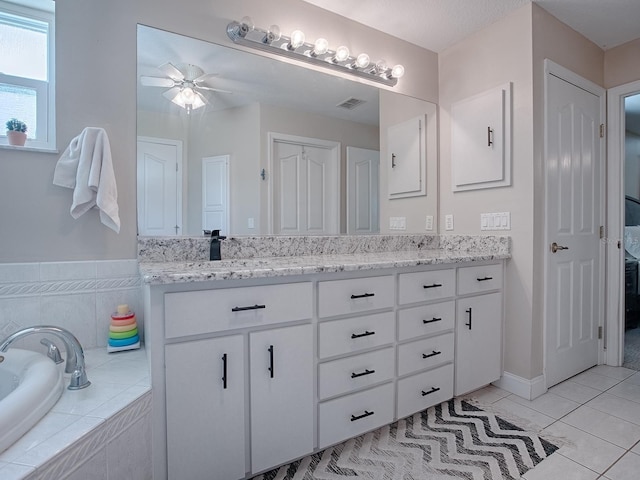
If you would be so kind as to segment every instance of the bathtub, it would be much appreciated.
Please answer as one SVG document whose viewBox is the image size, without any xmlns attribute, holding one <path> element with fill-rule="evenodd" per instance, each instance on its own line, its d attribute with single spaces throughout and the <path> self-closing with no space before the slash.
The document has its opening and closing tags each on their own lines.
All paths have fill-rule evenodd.
<svg viewBox="0 0 640 480">
<path fill-rule="evenodd" d="M 13 348 L 9 348 L 6 352 L 0 352 L 0 452 L 4 451 L 36 424 L 52 407 L 59 399 L 64 389 L 62 373 L 60 368 L 51 360 L 42 354 L 32 351 Z"/>
</svg>

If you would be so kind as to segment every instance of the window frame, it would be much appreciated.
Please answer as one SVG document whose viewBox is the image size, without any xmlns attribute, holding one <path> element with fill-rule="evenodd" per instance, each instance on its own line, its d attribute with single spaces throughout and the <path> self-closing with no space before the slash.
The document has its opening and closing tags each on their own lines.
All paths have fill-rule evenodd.
<svg viewBox="0 0 640 480">
<path fill-rule="evenodd" d="M 27 78 L 8 75 L 0 73 L 0 83 L 19 86 L 36 90 L 37 94 L 37 102 L 36 106 L 37 120 L 36 130 L 39 138 L 33 139 L 28 138 L 24 147 L 47 150 L 56 150 L 55 81 L 55 13 L 38 9 L 6 2 L 0 0 L 0 11 L 25 18 L 47 23 L 48 27 L 47 73 L 48 81 L 36 80 Z M 0 125 L 0 146 L 8 146 L 8 140 L 6 136 L 6 130 L 4 125 Z"/>
</svg>

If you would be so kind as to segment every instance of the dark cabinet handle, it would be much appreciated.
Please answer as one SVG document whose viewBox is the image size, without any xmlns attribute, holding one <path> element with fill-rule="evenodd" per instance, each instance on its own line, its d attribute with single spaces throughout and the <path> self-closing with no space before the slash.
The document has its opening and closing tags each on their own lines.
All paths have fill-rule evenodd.
<svg viewBox="0 0 640 480">
<path fill-rule="evenodd" d="M 246 311 L 249 310 L 265 309 L 267 305 L 261 305 L 255 304 L 257 305 L 242 307 L 234 307 L 232 308 L 232 312 Z"/>
<path fill-rule="evenodd" d="M 364 369 L 366 371 L 359 373 L 352 372 L 351 376 L 352 380 L 353 378 L 357 378 L 363 376 L 369 375 L 375 373 L 375 370 Z"/>
<path fill-rule="evenodd" d="M 376 294 L 372 293 L 363 293 L 365 294 L 358 295 L 354 295 L 352 294 L 350 298 L 352 299 L 365 298 L 372 297 Z"/>
<path fill-rule="evenodd" d="M 222 355 L 223 369 L 223 375 L 222 379 L 223 383 L 223 389 L 227 389 L 227 355 L 226 353 Z"/>
<path fill-rule="evenodd" d="M 493 279 L 493 277 L 490 277 L 486 276 L 482 278 L 477 278 L 478 283 L 479 282 L 488 281 Z"/>
<path fill-rule="evenodd" d="M 355 333 L 351 335 L 351 339 L 354 339 L 368 336 L 376 334 L 375 333 L 375 331 L 366 331 L 363 333 L 359 334 L 355 334 Z"/>
<path fill-rule="evenodd" d="M 443 286 L 442 284 L 438 284 L 434 283 L 435 284 L 427 285 L 423 285 L 423 288 L 426 289 L 434 288 L 438 288 Z"/>
<path fill-rule="evenodd" d="M 471 307 L 465 311 L 468 313 L 469 319 L 468 323 L 465 323 L 465 326 L 469 326 L 468 327 L 470 331 L 472 328 L 472 309 Z"/>
<path fill-rule="evenodd" d="M 442 321 L 442 318 L 434 317 L 430 320 L 423 319 L 423 324 L 427 324 L 436 322 L 441 321 Z"/>
<path fill-rule="evenodd" d="M 433 352 L 429 354 L 422 354 L 423 359 L 424 359 L 436 356 L 442 353 L 441 351 L 437 351 L 433 350 Z"/>
<path fill-rule="evenodd" d="M 422 396 L 425 396 L 436 392 L 440 390 L 440 388 L 438 387 L 434 387 L 427 391 L 423 391 L 421 392 Z"/>
<path fill-rule="evenodd" d="M 272 344 L 268 349 L 269 353 L 269 357 L 270 365 L 268 369 L 271 378 L 274 378 L 274 348 Z"/>
<path fill-rule="evenodd" d="M 374 412 L 365 410 L 363 414 L 357 416 L 353 415 L 351 415 L 351 420 L 352 422 L 360 419 L 365 418 L 369 416 L 374 415 Z"/>
<path fill-rule="evenodd" d="M 493 144 L 493 135 L 494 131 L 489 125 L 487 128 L 487 139 L 488 145 L 490 148 Z"/>
</svg>

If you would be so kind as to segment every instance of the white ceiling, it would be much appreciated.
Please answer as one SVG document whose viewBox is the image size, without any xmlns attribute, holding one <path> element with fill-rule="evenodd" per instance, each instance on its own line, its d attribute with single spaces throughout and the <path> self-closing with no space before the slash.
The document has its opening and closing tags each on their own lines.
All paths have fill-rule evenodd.
<svg viewBox="0 0 640 480">
<path fill-rule="evenodd" d="M 307 2 L 435 52 L 440 52 L 473 33 L 493 23 L 510 12 L 532 1 L 604 49 L 608 49 L 640 37 L 640 0 L 365 0 L 303 0 Z"/>
</svg>

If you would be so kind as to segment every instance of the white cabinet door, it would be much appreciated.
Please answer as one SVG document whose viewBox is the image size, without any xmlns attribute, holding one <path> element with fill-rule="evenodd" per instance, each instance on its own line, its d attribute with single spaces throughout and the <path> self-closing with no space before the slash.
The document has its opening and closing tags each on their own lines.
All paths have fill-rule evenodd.
<svg viewBox="0 0 640 480">
<path fill-rule="evenodd" d="M 510 166 L 511 162 L 511 118 L 511 84 L 506 84 L 455 103 L 451 107 L 452 151 L 451 149 L 453 191 L 457 191 L 507 186 L 511 184 Z"/>
<path fill-rule="evenodd" d="M 387 137 L 390 159 L 388 159 L 388 186 L 389 198 L 397 198 L 408 196 L 425 195 L 424 174 L 426 167 L 426 152 L 425 131 L 426 115 L 421 115 L 395 125 L 389 126 L 387 130 Z"/>
<path fill-rule="evenodd" d="M 502 293 L 494 293 L 473 297 L 459 299 L 457 303 L 455 378 L 455 395 L 460 395 L 477 389 L 499 379 L 502 372 L 501 360 L 502 332 Z"/>
<path fill-rule="evenodd" d="M 166 378 L 167 446 L 168 479 L 190 478 L 195 479 L 223 478 L 228 480 L 245 478 L 245 395 L 243 338 L 240 334 L 234 336 L 173 344 L 165 346 Z"/>
<path fill-rule="evenodd" d="M 252 471 L 255 473 L 304 455 L 313 451 L 313 384 L 313 326 L 308 324 L 251 333 L 249 337 L 250 349 L 251 425 L 251 443 Z"/>
</svg>

